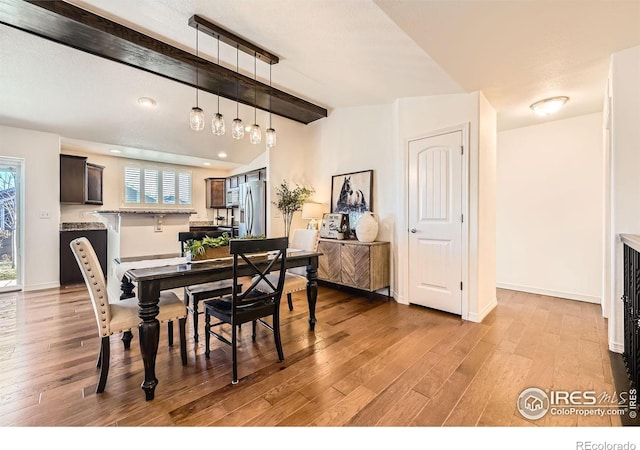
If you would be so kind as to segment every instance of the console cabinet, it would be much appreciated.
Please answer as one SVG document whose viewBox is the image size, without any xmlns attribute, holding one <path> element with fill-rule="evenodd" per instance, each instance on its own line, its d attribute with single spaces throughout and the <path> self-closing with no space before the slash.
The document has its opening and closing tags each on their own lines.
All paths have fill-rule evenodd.
<svg viewBox="0 0 640 450">
<path fill-rule="evenodd" d="M 390 242 L 377 242 L 365 243 L 355 240 L 344 240 L 326 239 L 320 238 L 317 250 L 323 254 L 319 258 L 318 276 L 319 280 L 351 287 L 371 292 L 390 287 Z"/>
</svg>

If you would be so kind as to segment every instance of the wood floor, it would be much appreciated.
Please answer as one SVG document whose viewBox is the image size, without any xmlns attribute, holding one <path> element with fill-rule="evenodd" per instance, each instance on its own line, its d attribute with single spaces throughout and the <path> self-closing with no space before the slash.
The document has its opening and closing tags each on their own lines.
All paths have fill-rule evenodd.
<svg viewBox="0 0 640 450">
<path fill-rule="evenodd" d="M 181 366 L 178 341 L 170 349 L 166 344 L 166 328 L 162 329 L 156 369 L 159 382 L 154 400 L 146 403 L 140 384 L 144 375 L 137 337 L 125 352 L 117 336 L 111 341 L 111 369 L 104 394 L 94 394 L 99 372 L 95 367 L 99 344 L 94 316 L 86 290 L 83 285 L 50 290 L 0 295 L 0 425 L 5 426 L 437 426 L 620 426 L 618 417 L 547 416 L 537 421 L 526 421 L 516 409 L 516 399 L 524 388 L 615 391 L 607 345 L 606 324 L 597 305 L 499 289 L 497 307 L 482 323 L 463 322 L 458 317 L 415 306 L 406 306 L 320 286 L 315 334 L 309 331 L 304 293 L 294 295 L 294 312 L 282 305 L 282 330 L 285 361 L 279 364 L 270 331 L 260 327 L 257 342 L 251 343 L 250 326 L 242 328 L 238 385 L 231 385 L 230 349 L 215 339 L 210 360 L 204 358 L 204 337 L 196 344 L 188 337 L 188 366 Z M 187 336 L 193 336 L 189 322 Z"/>
</svg>

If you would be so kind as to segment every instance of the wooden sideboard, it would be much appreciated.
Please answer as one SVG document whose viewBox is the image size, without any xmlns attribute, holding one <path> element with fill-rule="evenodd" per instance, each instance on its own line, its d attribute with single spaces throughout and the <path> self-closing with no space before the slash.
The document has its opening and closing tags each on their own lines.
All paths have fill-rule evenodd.
<svg viewBox="0 0 640 450">
<path fill-rule="evenodd" d="M 319 280 L 346 286 L 371 292 L 386 288 L 388 289 L 388 296 L 390 296 L 390 242 L 376 242 L 366 243 L 355 240 L 344 240 L 326 239 L 320 238 L 318 245 L 318 251 L 322 253 L 319 259 L 318 276 Z"/>
</svg>

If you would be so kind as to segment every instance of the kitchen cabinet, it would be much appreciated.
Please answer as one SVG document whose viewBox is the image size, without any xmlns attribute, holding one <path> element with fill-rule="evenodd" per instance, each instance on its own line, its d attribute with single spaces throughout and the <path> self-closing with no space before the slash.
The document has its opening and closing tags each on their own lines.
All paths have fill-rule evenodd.
<svg viewBox="0 0 640 450">
<path fill-rule="evenodd" d="M 226 195 L 226 182 L 224 178 L 209 178 L 205 180 L 206 182 L 206 200 L 208 208 L 227 208 Z"/>
<path fill-rule="evenodd" d="M 389 264 L 390 258 L 390 242 L 376 242 L 366 243 L 355 240 L 344 240 L 326 239 L 320 238 L 317 250 L 323 254 L 319 258 L 318 279 L 325 281 L 371 292 L 390 287 L 390 268 Z"/>
<path fill-rule="evenodd" d="M 95 229 L 93 230 L 78 230 L 60 231 L 59 268 L 60 285 L 64 285 L 80 283 L 84 283 L 83 277 L 76 260 L 71 250 L 70 245 L 71 241 L 80 237 L 86 237 L 93 246 L 103 271 L 103 273 L 107 273 L 107 229 Z"/>
<path fill-rule="evenodd" d="M 60 203 L 71 204 L 103 204 L 103 166 L 86 162 L 88 157 L 60 154 Z"/>
</svg>

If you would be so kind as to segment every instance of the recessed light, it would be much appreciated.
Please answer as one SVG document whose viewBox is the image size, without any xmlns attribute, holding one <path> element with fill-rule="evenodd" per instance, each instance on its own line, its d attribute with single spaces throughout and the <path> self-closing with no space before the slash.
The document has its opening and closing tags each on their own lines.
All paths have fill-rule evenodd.
<svg viewBox="0 0 640 450">
<path fill-rule="evenodd" d="M 114 149 L 110 149 L 110 152 L 116 154 L 120 154 L 121 152 L 120 150 Z"/>
<path fill-rule="evenodd" d="M 225 152 L 219 152 L 217 156 L 220 158 L 225 158 L 227 157 L 227 153 Z"/>
<path fill-rule="evenodd" d="M 148 97 L 140 97 L 138 100 L 138 104 L 145 107 L 150 108 L 155 106 L 156 105 L 156 101 L 152 98 Z"/>
<path fill-rule="evenodd" d="M 204 162 L 203 165 L 206 166 L 211 166 L 211 163 L 209 162 Z"/>
<path fill-rule="evenodd" d="M 569 99 L 569 97 L 565 96 L 559 96 L 541 100 L 530 105 L 530 107 L 537 115 L 546 116 L 556 112 L 560 110 Z"/>
</svg>

